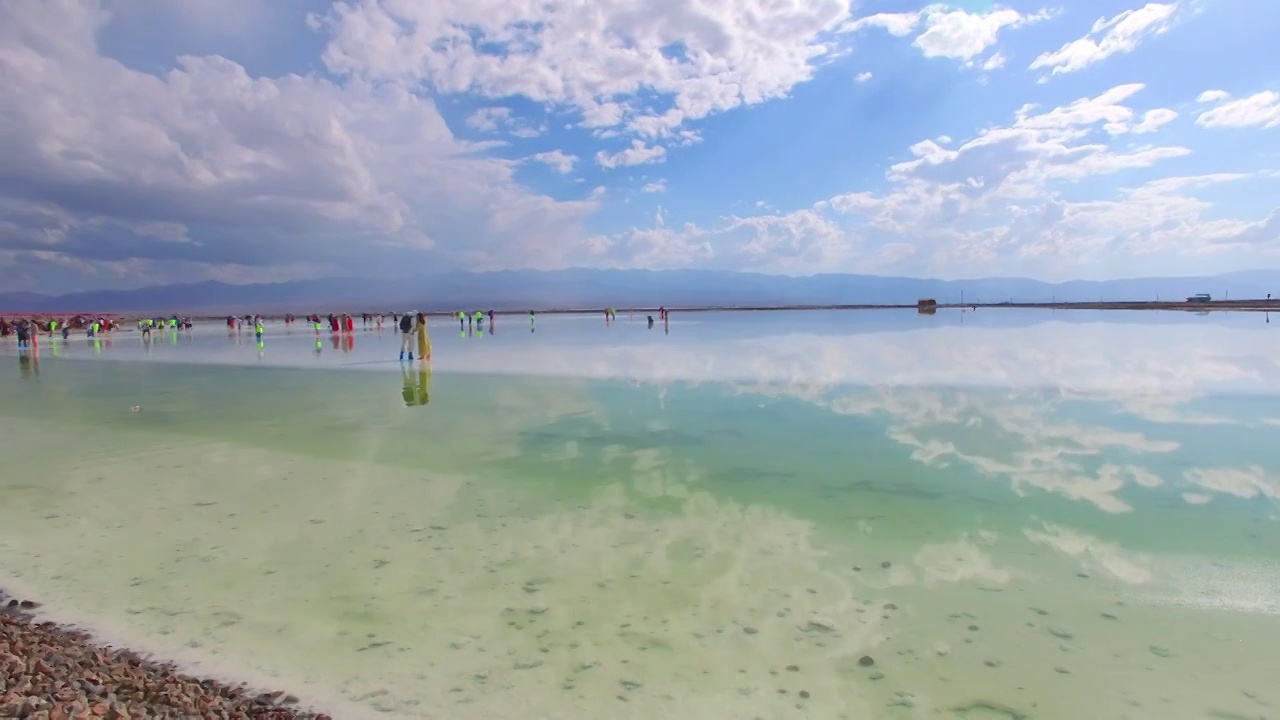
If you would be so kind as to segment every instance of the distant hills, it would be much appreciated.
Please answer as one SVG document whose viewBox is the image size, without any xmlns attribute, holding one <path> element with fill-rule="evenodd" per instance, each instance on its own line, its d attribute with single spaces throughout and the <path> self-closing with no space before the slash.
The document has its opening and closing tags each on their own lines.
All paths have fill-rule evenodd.
<svg viewBox="0 0 1280 720">
<path fill-rule="evenodd" d="M 217 282 L 166 285 L 127 290 L 97 290 L 54 296 L 29 293 L 0 293 L 0 312 L 141 312 L 152 313 L 311 312 L 488 309 L 503 310 L 653 307 L 884 304 L 912 304 L 922 297 L 945 303 L 1046 302 L 1136 301 L 1180 299 L 1196 293 L 1209 293 L 1215 298 L 1263 298 L 1270 292 L 1280 298 L 1280 271 L 1257 270 L 1202 277 L 1141 278 L 1119 280 L 1048 283 L 1026 278 L 992 278 L 946 280 L 843 274 L 828 274 L 800 277 L 698 270 L 665 271 L 570 269 L 551 271 L 516 270 L 487 273 L 448 273 L 409 278 L 336 278 L 261 284 L 233 285 Z"/>
</svg>

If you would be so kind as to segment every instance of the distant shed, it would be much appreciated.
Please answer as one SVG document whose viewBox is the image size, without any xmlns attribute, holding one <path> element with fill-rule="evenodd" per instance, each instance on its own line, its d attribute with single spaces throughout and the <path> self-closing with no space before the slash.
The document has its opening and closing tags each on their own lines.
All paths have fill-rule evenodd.
<svg viewBox="0 0 1280 720">
<path fill-rule="evenodd" d="M 937 307 L 937 301 L 934 299 L 927 298 L 918 300 L 917 305 L 917 312 L 923 314 L 931 314 L 936 313 Z"/>
</svg>

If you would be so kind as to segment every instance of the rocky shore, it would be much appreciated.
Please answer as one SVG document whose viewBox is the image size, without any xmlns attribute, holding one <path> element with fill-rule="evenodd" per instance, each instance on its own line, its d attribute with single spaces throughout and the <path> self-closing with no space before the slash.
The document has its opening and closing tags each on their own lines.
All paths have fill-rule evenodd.
<svg viewBox="0 0 1280 720">
<path fill-rule="evenodd" d="M 31 613 L 40 606 L 35 602 L 13 598 L 0 591 L 0 718 L 31 718 L 37 720 L 82 720 L 144 718 L 218 718 L 250 720 L 330 720 L 329 716 L 298 708 L 299 699 L 281 692 L 265 692 L 183 674 L 171 665 L 151 660 L 131 652 L 102 645 L 83 632 L 36 620 Z"/>
</svg>

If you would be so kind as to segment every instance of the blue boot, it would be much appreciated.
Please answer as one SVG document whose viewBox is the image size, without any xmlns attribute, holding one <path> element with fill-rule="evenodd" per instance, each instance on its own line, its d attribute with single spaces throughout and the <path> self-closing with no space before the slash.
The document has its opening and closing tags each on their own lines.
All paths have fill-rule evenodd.
<svg viewBox="0 0 1280 720">
<path fill-rule="evenodd" d="M 404 351 L 401 351 L 399 356 L 399 360 L 402 361 L 405 359 L 405 355 Z"/>
<path fill-rule="evenodd" d="M 408 358 L 411 363 L 414 359 L 412 352 L 410 352 Z"/>
</svg>

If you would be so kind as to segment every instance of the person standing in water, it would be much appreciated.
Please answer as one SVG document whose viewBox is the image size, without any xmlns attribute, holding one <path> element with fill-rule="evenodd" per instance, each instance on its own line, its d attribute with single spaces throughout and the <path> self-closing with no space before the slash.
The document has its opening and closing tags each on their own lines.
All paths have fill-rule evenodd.
<svg viewBox="0 0 1280 720">
<path fill-rule="evenodd" d="M 429 362 L 431 358 L 431 345 L 427 323 L 427 318 L 425 313 L 419 312 L 416 316 L 417 346 L 420 361 Z"/>
<path fill-rule="evenodd" d="M 413 362 L 413 341 L 414 319 L 412 313 L 406 313 L 399 319 L 399 327 L 401 335 L 401 339 L 400 360 L 404 361 L 406 352 L 408 353 L 408 360 Z"/>
<path fill-rule="evenodd" d="M 465 323 L 464 313 L 460 312 L 456 313 L 459 321 L 460 327 L 460 332 L 465 332 L 466 328 Z"/>
</svg>

